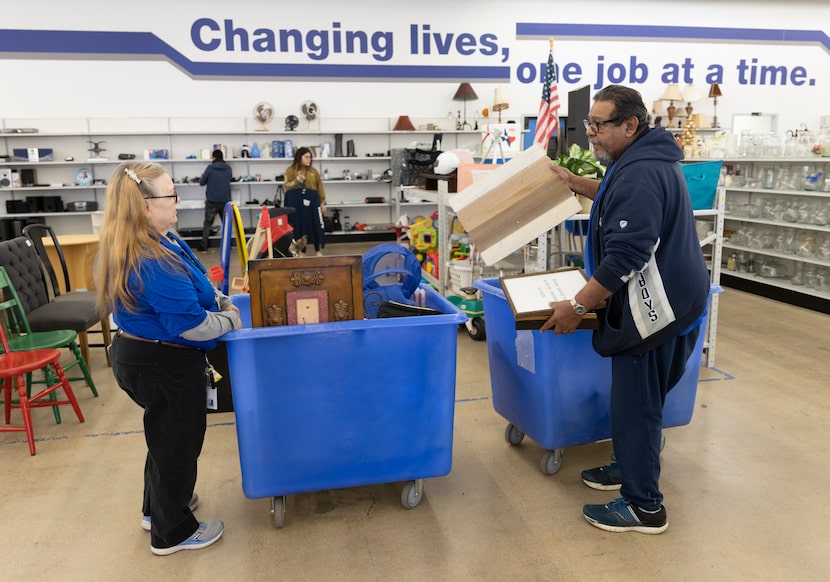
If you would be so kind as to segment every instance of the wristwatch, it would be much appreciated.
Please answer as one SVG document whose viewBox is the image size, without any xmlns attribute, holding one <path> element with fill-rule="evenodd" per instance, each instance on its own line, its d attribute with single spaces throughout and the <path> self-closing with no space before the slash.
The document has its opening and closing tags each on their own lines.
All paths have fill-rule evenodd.
<svg viewBox="0 0 830 582">
<path fill-rule="evenodd" d="M 587 308 L 578 302 L 577 302 L 575 298 L 570 299 L 570 303 L 574 310 L 576 314 L 580 316 L 584 316 L 587 312 Z"/>
</svg>

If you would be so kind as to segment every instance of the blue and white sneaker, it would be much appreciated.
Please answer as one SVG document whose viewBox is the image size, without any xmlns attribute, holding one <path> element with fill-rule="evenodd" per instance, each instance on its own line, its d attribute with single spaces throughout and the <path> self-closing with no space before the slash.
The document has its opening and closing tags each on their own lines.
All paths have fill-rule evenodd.
<svg viewBox="0 0 830 582">
<path fill-rule="evenodd" d="M 169 555 L 184 550 L 195 550 L 204 548 L 210 546 L 221 538 L 224 530 L 224 525 L 222 521 L 214 521 L 212 522 L 200 522 L 196 531 L 189 537 L 175 546 L 164 548 L 158 548 L 151 545 L 151 552 L 156 555 Z"/>
<path fill-rule="evenodd" d="M 199 500 L 198 495 L 194 492 L 188 504 L 189 509 L 193 512 L 198 508 L 199 504 Z M 151 516 L 143 516 L 141 520 L 141 526 L 144 530 L 149 531 L 151 530 Z"/>
<path fill-rule="evenodd" d="M 594 489 L 601 490 L 617 490 L 621 488 L 622 482 L 621 475 L 616 462 L 614 460 L 608 465 L 588 470 L 582 471 L 581 478 L 586 485 Z"/>
<path fill-rule="evenodd" d="M 631 531 L 648 534 L 659 534 L 665 531 L 668 526 L 666 509 L 662 505 L 657 512 L 651 513 L 643 510 L 633 505 L 626 498 L 620 498 L 606 505 L 584 505 L 583 514 L 589 523 L 603 530 L 614 532 L 624 532 Z"/>
</svg>

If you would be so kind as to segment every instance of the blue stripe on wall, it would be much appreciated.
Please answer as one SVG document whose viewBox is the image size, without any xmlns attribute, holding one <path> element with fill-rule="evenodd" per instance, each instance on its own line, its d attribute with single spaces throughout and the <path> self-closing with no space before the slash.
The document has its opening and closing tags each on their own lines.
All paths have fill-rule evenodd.
<svg viewBox="0 0 830 582">
<path fill-rule="evenodd" d="M 0 29 L 0 54 L 8 58 L 30 57 L 39 58 L 74 56 L 78 58 L 107 58 L 166 59 L 194 78 L 275 79 L 287 78 L 313 80 L 358 79 L 415 81 L 434 80 L 454 80 L 461 78 L 478 81 L 504 81 L 510 78 L 510 66 L 427 66 L 405 65 L 353 65 L 316 63 L 276 64 L 205 62 L 193 62 L 152 33 L 130 32 L 60 31 Z"/>
<path fill-rule="evenodd" d="M 671 26 L 617 25 L 549 23 L 516 23 L 516 34 L 518 39 L 541 39 L 550 37 L 589 38 L 616 38 L 652 40 L 656 39 L 673 40 L 679 39 L 705 41 L 717 41 L 816 44 L 822 46 L 830 54 L 830 36 L 819 30 L 752 29 L 732 28 Z"/>
</svg>

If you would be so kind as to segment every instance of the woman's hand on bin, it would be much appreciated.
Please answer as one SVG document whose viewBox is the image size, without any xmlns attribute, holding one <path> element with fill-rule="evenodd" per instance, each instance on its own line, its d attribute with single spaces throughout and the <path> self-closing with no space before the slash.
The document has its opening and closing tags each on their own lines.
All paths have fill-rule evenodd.
<svg viewBox="0 0 830 582">
<path fill-rule="evenodd" d="M 242 329 L 242 322 L 241 315 L 238 308 L 232 304 L 227 307 L 222 311 L 234 311 L 237 315 L 235 329 Z"/>
</svg>

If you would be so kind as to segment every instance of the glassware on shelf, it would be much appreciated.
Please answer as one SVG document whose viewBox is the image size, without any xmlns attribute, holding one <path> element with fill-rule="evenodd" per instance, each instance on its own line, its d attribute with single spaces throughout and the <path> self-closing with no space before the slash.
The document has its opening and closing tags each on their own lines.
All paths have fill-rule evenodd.
<svg viewBox="0 0 830 582">
<path fill-rule="evenodd" d="M 799 261 L 795 261 L 793 265 L 793 274 L 791 278 L 791 282 L 793 285 L 802 286 L 804 285 L 804 263 Z"/>
<path fill-rule="evenodd" d="M 821 130 L 818 141 L 820 155 L 823 157 L 830 157 L 830 127 L 826 127 Z"/>
<path fill-rule="evenodd" d="M 809 258 L 814 257 L 816 253 L 816 236 L 811 233 L 802 235 L 799 245 L 796 252 L 797 255 L 802 257 Z"/>
<path fill-rule="evenodd" d="M 755 149 L 754 136 L 750 130 L 742 130 L 740 137 L 740 143 L 737 149 L 737 155 L 740 157 L 752 157 L 756 154 Z"/>
<path fill-rule="evenodd" d="M 817 265 L 811 264 L 805 264 L 803 268 L 803 276 L 804 286 L 813 290 L 816 286 L 817 278 Z"/>
<path fill-rule="evenodd" d="M 776 183 L 776 170 L 774 166 L 768 166 L 764 167 L 763 174 L 763 181 L 762 186 L 767 189 L 773 189 Z"/>
<path fill-rule="evenodd" d="M 788 166 L 784 166 L 779 169 L 776 185 L 776 189 L 789 190 L 796 190 L 796 177 L 792 167 Z"/>
</svg>

